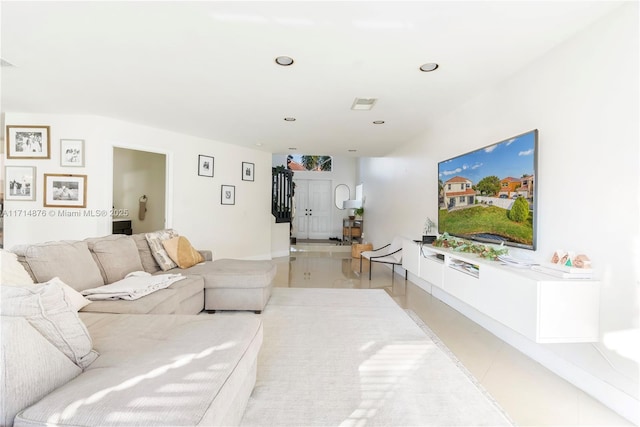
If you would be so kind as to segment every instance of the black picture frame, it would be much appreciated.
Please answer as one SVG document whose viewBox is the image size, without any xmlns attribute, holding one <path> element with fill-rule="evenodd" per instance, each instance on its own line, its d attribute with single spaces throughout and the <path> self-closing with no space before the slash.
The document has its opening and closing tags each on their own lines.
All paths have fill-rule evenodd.
<svg viewBox="0 0 640 427">
<path fill-rule="evenodd" d="M 242 162 L 242 180 L 245 181 L 254 181 L 255 164 L 254 163 L 246 162 Z"/>
<path fill-rule="evenodd" d="M 235 205 L 235 186 L 233 185 L 221 185 L 221 204 L 224 205 Z"/>
<path fill-rule="evenodd" d="M 198 155 L 198 175 L 208 177 L 214 177 L 214 157 L 210 156 L 202 155 Z"/>
</svg>

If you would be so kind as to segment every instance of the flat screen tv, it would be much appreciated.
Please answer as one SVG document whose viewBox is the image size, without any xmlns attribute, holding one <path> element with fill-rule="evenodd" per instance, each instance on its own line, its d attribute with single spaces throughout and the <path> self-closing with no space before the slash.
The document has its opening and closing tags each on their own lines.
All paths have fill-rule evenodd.
<svg viewBox="0 0 640 427">
<path fill-rule="evenodd" d="M 538 131 L 537 129 L 438 163 L 439 188 L 438 232 L 481 242 L 506 245 L 533 250 L 536 246 L 536 205 L 538 141 Z"/>
</svg>

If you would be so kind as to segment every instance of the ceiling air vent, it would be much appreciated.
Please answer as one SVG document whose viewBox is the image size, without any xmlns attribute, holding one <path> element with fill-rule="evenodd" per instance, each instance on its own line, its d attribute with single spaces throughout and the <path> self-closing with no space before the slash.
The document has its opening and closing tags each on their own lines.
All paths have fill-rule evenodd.
<svg viewBox="0 0 640 427">
<path fill-rule="evenodd" d="M 377 99 L 373 98 L 355 98 L 351 108 L 353 110 L 371 110 L 376 102 L 377 102 Z"/>
</svg>

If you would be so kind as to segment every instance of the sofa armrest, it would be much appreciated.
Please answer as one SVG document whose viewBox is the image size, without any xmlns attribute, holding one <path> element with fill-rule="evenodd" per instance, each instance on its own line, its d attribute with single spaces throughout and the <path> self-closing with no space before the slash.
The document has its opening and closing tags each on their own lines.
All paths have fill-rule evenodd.
<svg viewBox="0 0 640 427">
<path fill-rule="evenodd" d="M 210 250 L 198 250 L 198 252 L 202 255 L 206 262 L 207 261 L 212 261 L 213 259 L 212 251 Z"/>
</svg>

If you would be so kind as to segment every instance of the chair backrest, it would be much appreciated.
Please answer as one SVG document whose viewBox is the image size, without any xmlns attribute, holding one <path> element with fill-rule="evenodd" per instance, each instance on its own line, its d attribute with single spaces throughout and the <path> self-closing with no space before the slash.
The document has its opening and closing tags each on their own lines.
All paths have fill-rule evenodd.
<svg viewBox="0 0 640 427">
<path fill-rule="evenodd" d="M 393 257 L 398 264 L 402 262 L 402 255 L 403 239 L 400 237 L 394 237 L 388 249 L 388 253 L 392 253 L 394 254 L 389 256 Z M 393 253 L 398 250 L 400 250 L 399 252 Z"/>
</svg>

